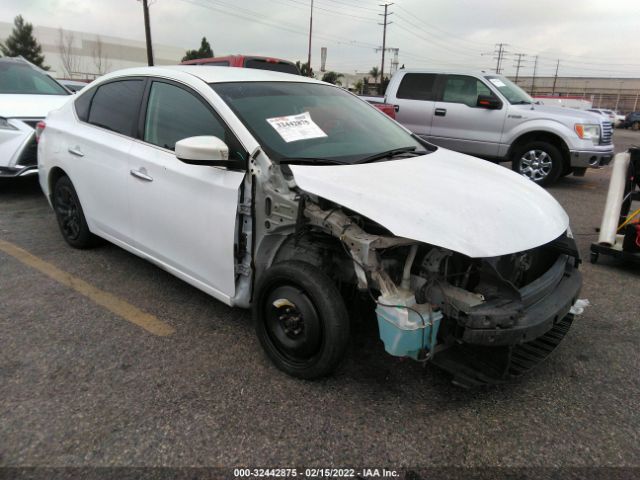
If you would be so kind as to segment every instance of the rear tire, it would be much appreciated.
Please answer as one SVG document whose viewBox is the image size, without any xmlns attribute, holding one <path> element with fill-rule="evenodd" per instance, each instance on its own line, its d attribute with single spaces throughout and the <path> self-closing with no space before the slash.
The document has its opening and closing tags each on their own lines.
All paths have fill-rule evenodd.
<svg viewBox="0 0 640 480">
<path fill-rule="evenodd" d="M 85 249 L 94 246 L 97 242 L 97 237 L 90 232 L 78 197 L 74 187 L 68 176 L 62 176 L 56 182 L 53 188 L 52 200 L 53 206 L 61 233 L 66 242 L 72 247 L 80 249 Z"/>
<path fill-rule="evenodd" d="M 537 184 L 544 187 L 550 186 L 557 181 L 564 169 L 564 163 L 562 155 L 559 149 L 552 144 L 542 141 L 533 141 L 515 149 L 512 158 L 512 166 L 513 170 L 528 178 Z"/>
<path fill-rule="evenodd" d="M 306 379 L 316 379 L 330 374 L 336 369 L 344 357 L 349 337 L 349 319 L 344 302 L 337 288 L 327 275 L 313 265 L 299 261 L 286 261 L 274 265 L 266 271 L 257 288 L 253 306 L 253 315 L 257 336 L 267 355 L 279 369 L 295 377 Z"/>
</svg>

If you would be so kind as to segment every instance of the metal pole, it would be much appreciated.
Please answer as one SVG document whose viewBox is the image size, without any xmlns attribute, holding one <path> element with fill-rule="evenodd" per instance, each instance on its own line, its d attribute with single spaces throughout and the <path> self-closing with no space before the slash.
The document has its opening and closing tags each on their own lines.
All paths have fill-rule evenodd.
<svg viewBox="0 0 640 480">
<path fill-rule="evenodd" d="M 384 6 L 383 38 L 382 49 L 381 68 L 380 73 L 379 94 L 384 94 L 383 88 L 384 76 L 385 50 L 386 52 L 386 32 L 388 21 L 387 23 L 387 18 L 389 14 L 388 11 L 388 7 L 394 4 L 391 3 L 387 3 L 379 6 Z"/>
<path fill-rule="evenodd" d="M 555 72 L 552 90 L 552 96 L 555 95 L 556 83 L 558 75 L 559 64 L 560 60 L 558 59 Z"/>
<path fill-rule="evenodd" d="M 535 59 L 533 73 L 532 79 L 531 92 L 531 96 L 535 95 L 534 94 L 535 82 L 537 67 L 538 60 L 538 56 L 536 54 Z"/>
<path fill-rule="evenodd" d="M 308 75 L 311 76 L 311 57 L 312 41 L 312 37 L 313 15 L 313 10 L 314 0 L 311 0 L 310 15 L 309 31 L 308 52 L 308 63 L 307 61 L 308 69 Z"/>
<path fill-rule="evenodd" d="M 153 67 L 154 63 L 152 45 L 149 15 L 148 0 L 142 0 L 143 6 L 144 17 L 145 31 L 146 44 L 148 65 Z"/>
<path fill-rule="evenodd" d="M 638 97 L 639 99 L 640 92 L 637 92 L 635 100 L 634 105 L 633 111 L 636 111 L 638 102 Z"/>
</svg>

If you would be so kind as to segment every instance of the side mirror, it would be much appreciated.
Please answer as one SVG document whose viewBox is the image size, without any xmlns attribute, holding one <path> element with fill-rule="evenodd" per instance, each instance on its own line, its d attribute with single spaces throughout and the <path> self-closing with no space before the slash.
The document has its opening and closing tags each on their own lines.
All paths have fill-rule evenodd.
<svg viewBox="0 0 640 480">
<path fill-rule="evenodd" d="M 489 109 L 500 109 L 502 106 L 502 102 L 497 98 L 493 96 L 487 95 L 478 95 L 477 102 L 477 107 Z"/>
<path fill-rule="evenodd" d="M 214 136 L 195 136 L 179 140 L 175 145 L 175 154 L 177 158 L 187 164 L 215 166 L 230 166 L 236 162 L 229 161 L 229 150 L 224 141 Z"/>
</svg>

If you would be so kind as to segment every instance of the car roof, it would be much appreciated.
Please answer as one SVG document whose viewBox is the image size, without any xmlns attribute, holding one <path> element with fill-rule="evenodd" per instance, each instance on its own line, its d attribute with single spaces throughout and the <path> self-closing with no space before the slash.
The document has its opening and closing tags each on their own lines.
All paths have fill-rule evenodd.
<svg viewBox="0 0 640 480">
<path fill-rule="evenodd" d="M 479 76 L 483 77 L 488 75 L 493 76 L 502 75 L 494 73 L 489 71 L 471 70 L 447 69 L 439 69 L 417 68 L 404 68 L 399 70 L 395 73 L 424 73 L 443 74 L 466 75 L 472 75 Z"/>
<path fill-rule="evenodd" d="M 254 82 L 275 81 L 305 83 L 326 83 L 312 78 L 266 70 L 243 68 L 200 65 L 171 65 L 167 66 L 130 68 L 117 71 L 100 78 L 102 79 L 109 79 L 124 76 L 152 76 L 156 75 L 170 77 L 179 75 L 183 73 L 189 74 L 207 83 L 246 82 Z"/>
</svg>

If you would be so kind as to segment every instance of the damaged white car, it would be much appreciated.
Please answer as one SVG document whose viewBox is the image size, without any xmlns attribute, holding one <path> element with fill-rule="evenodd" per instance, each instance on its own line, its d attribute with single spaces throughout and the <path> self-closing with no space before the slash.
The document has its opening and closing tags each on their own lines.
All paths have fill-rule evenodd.
<svg viewBox="0 0 640 480">
<path fill-rule="evenodd" d="M 68 100 L 70 93 L 42 70 L 20 57 L 15 58 L 0 58 L 0 177 L 19 177 L 37 174 L 37 147 L 35 139 L 35 131 L 39 122 L 44 119 L 49 111 L 59 107 Z"/>
<path fill-rule="evenodd" d="M 435 363 L 452 373 L 456 382 L 465 385 L 500 382 L 521 374 L 547 356 L 565 335 L 573 319 L 569 312 L 581 288 L 580 260 L 565 211 L 547 192 L 516 173 L 490 163 L 430 145 L 355 96 L 338 87 L 298 76 L 242 69 L 179 66 L 130 69 L 105 76 L 82 91 L 75 100 L 49 115 L 39 145 L 41 186 L 51 202 L 64 238 L 72 247 L 87 248 L 100 236 L 146 259 L 231 306 L 252 307 L 258 336 L 268 356 L 282 370 L 299 378 L 317 378 L 331 373 L 344 358 L 350 329 L 348 304 L 354 291 L 374 303 L 380 337 L 390 355 Z"/>
</svg>

